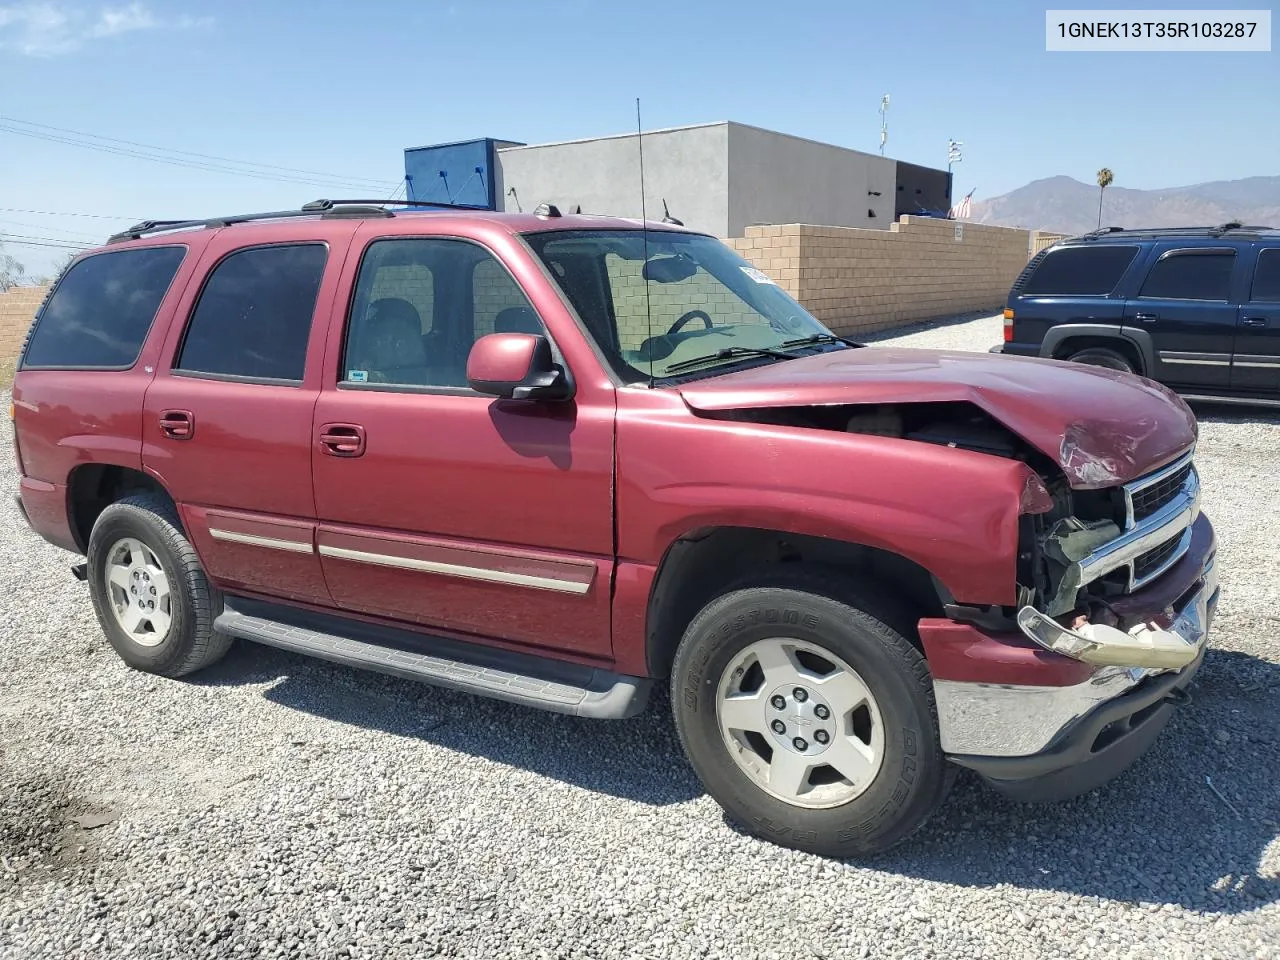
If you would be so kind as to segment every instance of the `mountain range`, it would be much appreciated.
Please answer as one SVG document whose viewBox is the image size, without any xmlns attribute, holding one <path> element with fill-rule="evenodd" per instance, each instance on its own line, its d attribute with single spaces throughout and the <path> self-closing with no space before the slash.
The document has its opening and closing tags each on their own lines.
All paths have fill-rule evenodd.
<svg viewBox="0 0 1280 960">
<path fill-rule="evenodd" d="M 1237 180 L 1208 182 L 1189 186 L 1143 191 L 1112 185 L 1105 190 L 1101 225 L 1130 228 L 1176 226 L 1210 226 L 1235 221 L 1250 225 L 1280 226 L 1280 176 L 1260 176 Z M 1003 195 L 980 201 L 974 198 L 971 221 L 1078 235 L 1097 228 L 1099 189 L 1096 184 L 1084 183 L 1065 175 L 1038 180 Z"/>
</svg>

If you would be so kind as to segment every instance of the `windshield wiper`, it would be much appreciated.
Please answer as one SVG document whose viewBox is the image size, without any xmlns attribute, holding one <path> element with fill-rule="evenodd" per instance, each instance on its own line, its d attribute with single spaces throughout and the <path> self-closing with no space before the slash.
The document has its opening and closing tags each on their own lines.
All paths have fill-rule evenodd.
<svg viewBox="0 0 1280 960">
<path fill-rule="evenodd" d="M 713 353 L 696 357 L 673 364 L 666 368 L 668 373 L 672 373 L 716 360 L 729 359 L 737 357 L 764 356 L 785 360 L 795 359 L 794 355 L 776 350 L 760 348 L 735 346 L 723 348 Z"/>
<path fill-rule="evenodd" d="M 839 343 L 856 348 L 865 347 L 865 344 L 849 339 L 830 334 L 814 334 L 809 336 L 785 341 L 779 344 L 779 348 L 784 348 L 835 343 Z"/>
</svg>

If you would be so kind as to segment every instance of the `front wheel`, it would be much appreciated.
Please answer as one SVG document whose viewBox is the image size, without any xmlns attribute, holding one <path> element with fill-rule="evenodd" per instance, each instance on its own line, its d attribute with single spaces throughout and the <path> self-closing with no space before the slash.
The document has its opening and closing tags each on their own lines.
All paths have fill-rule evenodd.
<svg viewBox="0 0 1280 960">
<path fill-rule="evenodd" d="M 918 651 L 899 633 L 836 583 L 808 574 L 776 586 L 751 587 L 727 594 L 710 603 L 688 627 L 674 661 L 672 685 L 676 726 L 691 763 L 707 789 L 733 819 L 755 835 L 789 847 L 829 856 L 845 857 L 877 853 L 897 843 L 923 824 L 945 795 L 950 779 L 938 739 L 936 713 L 928 671 Z"/>
</svg>

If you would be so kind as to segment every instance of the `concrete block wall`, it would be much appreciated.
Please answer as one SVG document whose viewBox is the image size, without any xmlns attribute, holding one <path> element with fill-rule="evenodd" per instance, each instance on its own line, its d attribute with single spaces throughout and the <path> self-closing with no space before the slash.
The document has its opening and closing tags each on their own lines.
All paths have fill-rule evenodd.
<svg viewBox="0 0 1280 960">
<path fill-rule="evenodd" d="M 905 215 L 888 230 L 820 226 L 797 224 L 748 227 L 745 236 L 724 241 L 768 275 L 832 330 L 842 334 L 880 330 L 945 315 L 1001 308 L 1011 285 L 1030 257 L 1031 239 L 1029 231 Z"/>
<path fill-rule="evenodd" d="M 716 324 L 762 322 L 761 317 L 716 279 L 705 272 L 674 284 L 649 283 L 647 301 L 641 262 L 608 255 L 606 262 L 614 305 L 621 349 L 636 350 L 650 336 L 665 333 L 679 318 L 690 310 L 701 309 L 712 317 Z M 686 329 L 697 330 L 702 328 L 703 321 L 691 318 Z"/>
<path fill-rule="evenodd" d="M 15 287 L 6 292 L 0 294 L 0 365 L 9 366 L 15 359 L 37 310 L 49 289 L 48 285 Z"/>
</svg>

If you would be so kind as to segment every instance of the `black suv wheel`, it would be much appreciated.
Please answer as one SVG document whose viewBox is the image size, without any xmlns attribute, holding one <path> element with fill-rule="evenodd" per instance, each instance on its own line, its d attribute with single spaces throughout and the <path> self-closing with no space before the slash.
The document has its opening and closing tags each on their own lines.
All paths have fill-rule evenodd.
<svg viewBox="0 0 1280 960">
<path fill-rule="evenodd" d="M 1066 357 L 1069 361 L 1079 363 L 1098 366 L 1129 373 L 1137 372 L 1130 360 L 1116 350 L 1104 347 L 1089 347 L 1076 352 Z"/>
</svg>

